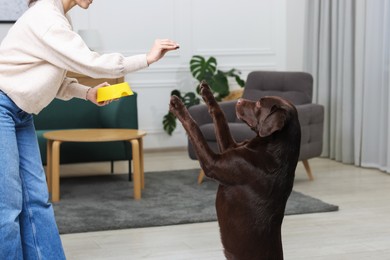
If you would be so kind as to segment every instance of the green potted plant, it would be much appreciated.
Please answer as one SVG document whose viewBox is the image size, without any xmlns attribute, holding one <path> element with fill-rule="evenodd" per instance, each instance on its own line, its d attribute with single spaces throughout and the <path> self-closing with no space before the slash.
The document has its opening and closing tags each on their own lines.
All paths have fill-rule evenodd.
<svg viewBox="0 0 390 260">
<path fill-rule="evenodd" d="M 190 61 L 190 69 L 192 76 L 200 83 L 203 79 L 208 83 L 215 96 L 217 101 L 221 101 L 225 97 L 229 95 L 230 91 L 229 86 L 228 77 L 233 77 L 237 83 L 240 87 L 244 87 L 245 81 L 240 78 L 241 71 L 234 69 L 225 72 L 217 69 L 217 61 L 215 57 L 210 57 L 207 59 L 203 57 L 198 55 L 194 55 Z M 191 92 L 183 93 L 176 89 L 171 92 L 171 96 L 175 95 L 179 97 L 187 108 L 200 103 L 199 92 L 199 84 L 197 84 L 195 92 Z M 172 113 L 168 112 L 163 119 L 163 126 L 165 131 L 171 136 L 176 127 L 176 117 Z"/>
</svg>

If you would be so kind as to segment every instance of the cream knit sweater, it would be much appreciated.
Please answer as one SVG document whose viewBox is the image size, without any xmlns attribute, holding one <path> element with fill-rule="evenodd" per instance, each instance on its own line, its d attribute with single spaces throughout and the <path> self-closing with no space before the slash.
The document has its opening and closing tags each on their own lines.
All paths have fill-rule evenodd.
<svg viewBox="0 0 390 260">
<path fill-rule="evenodd" d="M 119 53 L 105 54 L 101 55 L 95 52 L 90 51 L 79 35 L 73 31 L 69 20 L 65 14 L 61 0 L 38 0 L 36 4 L 29 8 L 10 30 L 0 46 L 0 89 L 10 97 L 18 107 L 27 112 L 37 114 L 56 97 L 64 100 L 68 100 L 74 97 L 85 99 L 88 87 L 80 84 L 74 79 L 65 77 L 67 70 L 76 72 L 96 78 L 114 78 L 123 76 L 127 73 L 148 67 L 146 54 L 125 57 Z"/>
</svg>

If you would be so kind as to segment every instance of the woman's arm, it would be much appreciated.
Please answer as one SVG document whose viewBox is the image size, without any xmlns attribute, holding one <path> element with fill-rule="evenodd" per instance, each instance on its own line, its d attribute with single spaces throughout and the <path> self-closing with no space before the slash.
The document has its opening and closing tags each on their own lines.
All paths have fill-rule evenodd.
<svg viewBox="0 0 390 260">
<path fill-rule="evenodd" d="M 140 54 L 127 57 L 119 53 L 101 54 L 90 50 L 79 35 L 71 30 L 66 24 L 55 24 L 43 35 L 42 39 L 47 51 L 42 58 L 55 65 L 62 68 L 96 78 L 115 78 L 120 77 L 132 72 L 145 68 L 162 58 L 167 52 L 178 48 L 178 44 L 168 39 L 156 40 L 148 54 Z"/>
</svg>

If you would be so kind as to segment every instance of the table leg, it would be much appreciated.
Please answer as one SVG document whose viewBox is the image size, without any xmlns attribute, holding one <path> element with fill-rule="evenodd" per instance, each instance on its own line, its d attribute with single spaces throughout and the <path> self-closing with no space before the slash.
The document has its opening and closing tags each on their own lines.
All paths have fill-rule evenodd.
<svg viewBox="0 0 390 260">
<path fill-rule="evenodd" d="M 143 145 L 143 141 L 142 136 L 139 140 L 139 148 L 140 162 L 140 166 L 141 182 L 141 188 L 143 189 L 145 188 L 144 173 L 144 162 Z"/>
<path fill-rule="evenodd" d="M 49 194 L 50 193 L 52 192 L 52 142 L 51 140 L 47 140 L 46 161 L 46 177 Z"/>
<path fill-rule="evenodd" d="M 134 172 L 133 180 L 134 186 L 134 199 L 138 200 L 141 199 L 141 180 L 140 161 L 139 142 L 137 139 L 132 139 L 134 140 L 130 140 L 132 147 L 133 162 Z"/>
<path fill-rule="evenodd" d="M 61 142 L 59 141 L 53 141 L 52 148 L 52 159 L 51 163 L 52 171 L 51 169 L 52 183 L 52 189 L 51 187 L 52 193 L 52 202 L 58 202 L 60 199 L 60 180 L 59 176 L 60 164 L 60 148 Z"/>
</svg>

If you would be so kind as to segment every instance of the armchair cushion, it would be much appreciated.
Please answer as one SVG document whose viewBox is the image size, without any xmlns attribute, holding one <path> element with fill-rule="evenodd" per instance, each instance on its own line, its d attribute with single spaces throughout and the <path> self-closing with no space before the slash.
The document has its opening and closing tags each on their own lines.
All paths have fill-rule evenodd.
<svg viewBox="0 0 390 260">
<path fill-rule="evenodd" d="M 279 96 L 289 100 L 296 105 L 304 104 L 312 102 L 312 88 L 313 80 L 310 74 L 302 72 L 287 72 L 265 71 L 254 71 L 249 74 L 246 83 L 243 97 L 252 100 L 258 100 L 265 96 Z"/>
<path fill-rule="evenodd" d="M 202 104 L 198 104 L 200 105 L 196 105 L 189 107 L 189 111 L 191 115 L 195 121 L 198 125 L 202 125 L 212 123 L 212 119 L 209 113 L 208 112 L 208 107 Z M 236 100 L 232 100 L 234 101 L 229 101 L 221 102 L 220 105 L 221 108 L 224 113 L 226 118 L 228 122 L 236 122 L 237 117 L 236 116 L 235 110 Z"/>
<path fill-rule="evenodd" d="M 256 136 L 256 133 L 251 130 L 245 123 L 233 122 L 229 124 L 229 128 L 231 133 L 233 137 L 236 142 L 242 142 L 246 140 L 250 139 Z M 208 124 L 200 125 L 200 129 L 206 140 L 209 141 L 216 142 L 216 138 L 214 130 L 214 125 L 211 123 Z"/>
</svg>

